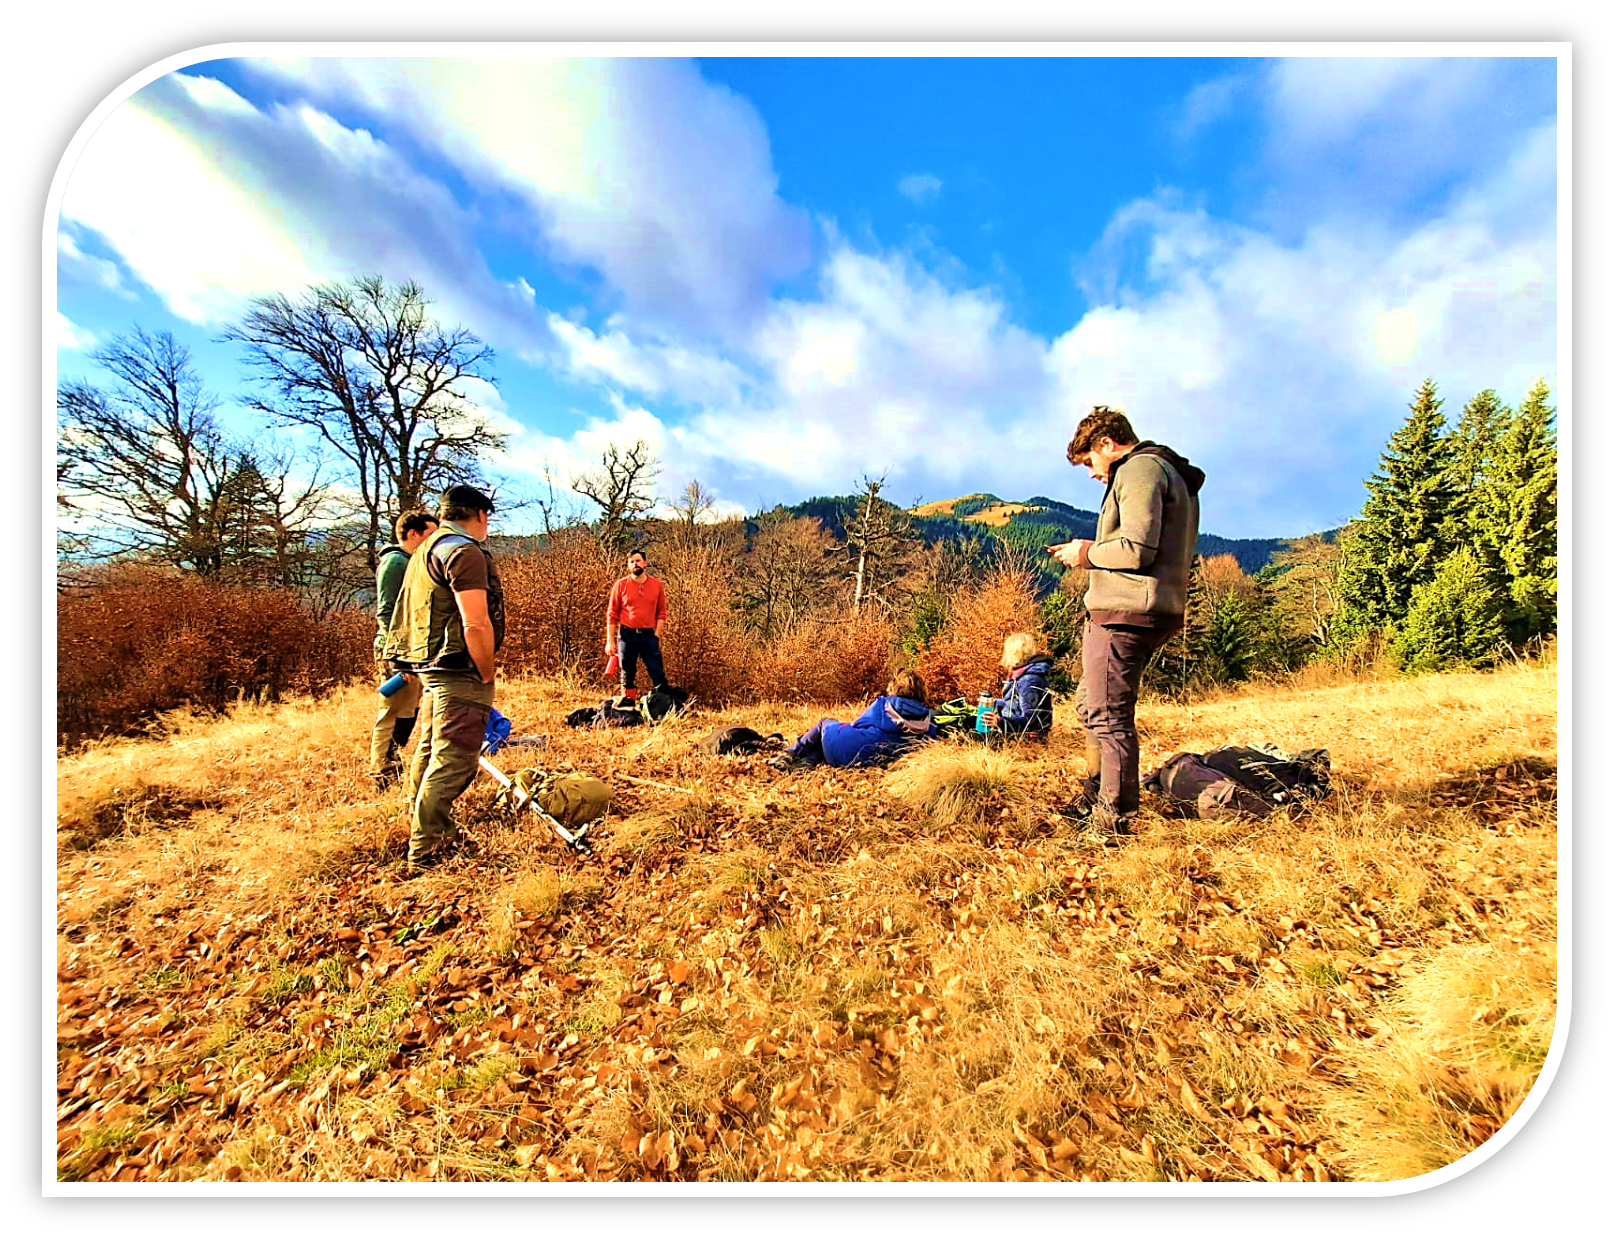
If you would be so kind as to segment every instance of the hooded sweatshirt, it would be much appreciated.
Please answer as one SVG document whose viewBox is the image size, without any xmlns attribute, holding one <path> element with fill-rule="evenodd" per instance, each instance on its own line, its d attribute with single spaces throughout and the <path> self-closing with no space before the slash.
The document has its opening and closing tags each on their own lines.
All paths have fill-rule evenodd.
<svg viewBox="0 0 1614 1239">
<path fill-rule="evenodd" d="M 905 697 L 879 696 L 853 723 L 828 722 L 822 727 L 821 742 L 826 763 L 832 766 L 846 766 L 876 764 L 894 755 L 915 740 L 940 737 L 927 705 Z"/>
<path fill-rule="evenodd" d="M 1199 494 L 1206 475 L 1169 447 L 1144 440 L 1113 465 L 1098 519 L 1095 540 L 1087 555 L 1092 571 L 1084 603 L 1094 622 L 1156 628 L 1179 628 L 1186 606 L 1188 582 L 1198 534 Z"/>
</svg>

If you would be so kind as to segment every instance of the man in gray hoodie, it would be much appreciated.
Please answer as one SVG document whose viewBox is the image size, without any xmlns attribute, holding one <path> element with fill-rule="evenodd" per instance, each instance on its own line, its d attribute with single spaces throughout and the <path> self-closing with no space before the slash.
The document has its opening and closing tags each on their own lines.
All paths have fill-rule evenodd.
<svg viewBox="0 0 1614 1239">
<path fill-rule="evenodd" d="M 1088 771 L 1084 799 L 1094 824 L 1126 834 L 1139 804 L 1139 752 L 1134 710 L 1142 674 L 1150 656 L 1183 625 L 1190 571 L 1197 541 L 1199 501 L 1205 474 L 1169 447 L 1138 439 L 1123 411 L 1097 405 L 1079 424 L 1066 452 L 1071 464 L 1086 467 L 1093 479 L 1107 483 L 1094 539 L 1079 539 L 1047 548 L 1062 565 L 1092 570 L 1084 602 L 1089 616 L 1083 633 L 1081 685 Z"/>
</svg>

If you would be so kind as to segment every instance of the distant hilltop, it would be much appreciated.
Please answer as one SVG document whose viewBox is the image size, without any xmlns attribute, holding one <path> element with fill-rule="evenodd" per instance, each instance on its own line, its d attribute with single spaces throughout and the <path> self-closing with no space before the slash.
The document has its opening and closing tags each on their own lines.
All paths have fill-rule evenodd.
<svg viewBox="0 0 1614 1239">
<path fill-rule="evenodd" d="M 928 542 L 987 530 L 1023 545 L 1038 546 L 1072 539 L 1094 537 L 1098 514 L 1040 495 L 1020 501 L 1007 501 L 989 493 L 972 493 L 960 497 L 923 503 L 907 510 Z M 1204 557 L 1231 553 L 1245 572 L 1254 574 L 1266 565 L 1272 554 L 1285 548 L 1286 538 L 1231 539 L 1201 531 L 1197 549 Z"/>
</svg>

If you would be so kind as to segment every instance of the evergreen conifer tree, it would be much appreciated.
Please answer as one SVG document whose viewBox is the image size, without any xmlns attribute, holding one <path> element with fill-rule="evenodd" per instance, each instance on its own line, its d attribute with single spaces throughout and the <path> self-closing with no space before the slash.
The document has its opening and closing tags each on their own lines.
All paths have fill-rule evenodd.
<svg viewBox="0 0 1614 1239">
<path fill-rule="evenodd" d="M 1433 579 L 1414 588 L 1411 609 L 1398 629 L 1392 648 L 1407 671 L 1429 671 L 1455 666 L 1484 666 L 1492 662 L 1507 638 L 1502 621 L 1505 596 L 1485 571 L 1473 551 L 1463 546 L 1446 559 Z"/>
<path fill-rule="evenodd" d="M 1557 560 L 1557 464 L 1554 408 L 1548 404 L 1549 390 L 1544 380 L 1538 380 L 1500 435 L 1493 462 L 1474 506 L 1473 525 L 1482 560 L 1499 564 L 1508 595 L 1506 621 L 1510 638 L 1518 643 L 1556 630 Z"/>
<path fill-rule="evenodd" d="M 1457 494 L 1452 510 L 1450 536 L 1454 545 L 1468 544 L 1479 550 L 1479 541 L 1475 534 L 1476 511 L 1487 479 L 1494 464 L 1499 441 L 1512 416 L 1512 411 L 1501 403 L 1493 389 L 1487 389 L 1476 394 L 1464 408 L 1462 416 L 1450 436 L 1452 451 L 1451 473 Z"/>
<path fill-rule="evenodd" d="M 1199 641 L 1197 664 L 1201 678 L 1211 683 L 1225 683 L 1243 681 L 1248 676 L 1256 655 L 1253 617 L 1248 603 L 1239 593 L 1228 593 L 1218 603 Z"/>
<path fill-rule="evenodd" d="M 1408 418 L 1389 440 L 1378 470 L 1364 483 L 1370 495 L 1350 533 L 1340 577 L 1342 633 L 1357 633 L 1377 627 L 1395 627 L 1407 614 L 1414 588 L 1431 580 L 1456 544 L 1451 520 L 1457 489 L 1453 468 L 1454 445 L 1445 433 L 1434 381 L 1426 378 L 1411 404 Z"/>
<path fill-rule="evenodd" d="M 1192 560 L 1186 593 L 1183 625 L 1151 659 L 1145 678 L 1152 687 L 1169 692 L 1181 690 L 1197 677 L 1203 639 L 1211 621 L 1212 603 L 1204 585 L 1203 557 L 1196 554 Z"/>
</svg>

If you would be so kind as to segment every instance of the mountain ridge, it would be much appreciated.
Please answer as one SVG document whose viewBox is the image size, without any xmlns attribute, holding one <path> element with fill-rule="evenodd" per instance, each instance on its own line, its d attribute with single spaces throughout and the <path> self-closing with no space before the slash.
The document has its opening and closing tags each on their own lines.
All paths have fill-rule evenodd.
<svg viewBox="0 0 1614 1239">
<path fill-rule="evenodd" d="M 1005 500 L 989 492 L 974 492 L 953 498 L 924 502 L 903 510 L 913 519 L 916 532 L 928 543 L 991 535 L 1011 545 L 1037 551 L 1048 544 L 1079 538 L 1091 538 L 1096 534 L 1097 512 L 1076 507 L 1044 495 L 1035 495 L 1023 500 Z M 1282 537 L 1235 539 L 1201 531 L 1197 548 L 1202 557 L 1231 553 L 1244 571 L 1253 575 L 1289 542 L 1305 534 Z M 818 496 L 784 508 L 793 515 L 812 515 L 839 537 L 845 538 L 845 522 L 863 498 L 858 495 Z M 1330 540 L 1338 530 L 1317 531 Z"/>
</svg>

